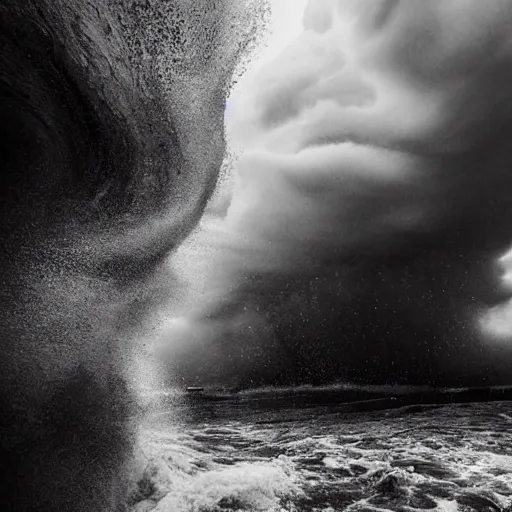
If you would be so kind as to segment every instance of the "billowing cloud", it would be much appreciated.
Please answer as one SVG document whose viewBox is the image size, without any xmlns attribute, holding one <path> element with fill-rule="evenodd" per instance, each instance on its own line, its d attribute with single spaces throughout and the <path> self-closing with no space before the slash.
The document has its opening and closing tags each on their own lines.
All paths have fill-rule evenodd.
<svg viewBox="0 0 512 512">
<path fill-rule="evenodd" d="M 489 344 L 485 335 L 494 312 L 503 310 L 506 294 L 500 289 L 494 262 L 512 243 L 512 150 L 509 143 L 512 121 L 512 1 L 448 0 L 441 2 L 425 0 L 312 0 L 306 10 L 302 35 L 272 62 L 264 66 L 248 87 L 233 98 L 227 122 L 234 146 L 245 148 L 235 166 L 229 206 L 215 217 L 215 229 L 206 227 L 191 246 L 209 240 L 209 268 L 200 278 L 206 291 L 190 318 L 206 332 L 199 365 L 195 348 L 170 356 L 188 377 L 200 368 L 203 378 L 234 379 L 247 385 L 262 382 L 280 384 L 342 380 L 436 384 L 507 381 L 512 365 L 508 345 Z M 238 370 L 215 372 L 204 368 L 225 367 L 225 360 Z"/>
</svg>

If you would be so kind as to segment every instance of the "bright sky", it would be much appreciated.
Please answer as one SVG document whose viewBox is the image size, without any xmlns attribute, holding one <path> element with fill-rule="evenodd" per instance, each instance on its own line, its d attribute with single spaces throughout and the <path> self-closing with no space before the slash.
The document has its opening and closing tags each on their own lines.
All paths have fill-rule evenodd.
<svg viewBox="0 0 512 512">
<path fill-rule="evenodd" d="M 254 62 L 254 68 L 273 59 L 292 41 L 302 32 L 302 19 L 305 8 L 309 0 L 271 0 L 271 5 L 272 13 L 270 31 L 267 47 L 262 54 L 261 58 Z"/>
<path fill-rule="evenodd" d="M 268 38 L 259 52 L 259 56 L 252 61 L 249 71 L 255 71 L 265 63 L 271 61 L 275 58 L 303 31 L 302 24 L 303 14 L 307 5 L 309 0 L 269 0 L 271 8 L 271 14 Z M 243 86 L 244 81 L 242 78 L 235 89 L 236 90 Z"/>
</svg>

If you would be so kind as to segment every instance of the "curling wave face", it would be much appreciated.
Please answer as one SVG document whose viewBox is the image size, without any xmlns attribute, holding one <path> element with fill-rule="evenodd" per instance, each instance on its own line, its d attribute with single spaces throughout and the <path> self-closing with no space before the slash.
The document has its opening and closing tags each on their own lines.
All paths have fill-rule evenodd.
<svg viewBox="0 0 512 512">
<path fill-rule="evenodd" d="M 157 285 L 163 278 L 162 262 L 195 225 L 216 182 L 224 151 L 223 106 L 237 59 L 251 43 L 250 36 L 259 21 L 246 15 L 251 2 L 203 1 L 191 3 L 184 0 L 153 2 L 134 0 L 87 1 L 75 0 L 4 0 L 0 6 L 0 162 L 1 166 L 0 209 L 0 310 L 0 467 L 4 483 L 0 499 L 0 509 L 16 511 L 123 511 L 133 440 L 133 421 L 137 412 L 133 397 L 140 345 L 135 340 L 145 340 L 146 316 L 172 293 L 172 277 L 165 275 L 166 289 Z"/>
</svg>

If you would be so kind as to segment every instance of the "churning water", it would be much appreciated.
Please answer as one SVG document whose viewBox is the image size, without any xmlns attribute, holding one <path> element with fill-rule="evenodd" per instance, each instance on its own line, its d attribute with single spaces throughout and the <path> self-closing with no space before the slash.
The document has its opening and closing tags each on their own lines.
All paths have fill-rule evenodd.
<svg viewBox="0 0 512 512">
<path fill-rule="evenodd" d="M 278 403 L 263 402 L 257 398 L 189 401 L 164 394 L 141 430 L 142 451 L 147 459 L 146 471 L 132 500 L 132 511 L 179 512 L 286 511 L 409 512 L 423 510 L 450 512 L 497 512 L 512 509 L 512 402 L 496 402 L 396 407 L 388 410 L 349 412 L 341 405 L 298 405 L 291 395 Z"/>
</svg>

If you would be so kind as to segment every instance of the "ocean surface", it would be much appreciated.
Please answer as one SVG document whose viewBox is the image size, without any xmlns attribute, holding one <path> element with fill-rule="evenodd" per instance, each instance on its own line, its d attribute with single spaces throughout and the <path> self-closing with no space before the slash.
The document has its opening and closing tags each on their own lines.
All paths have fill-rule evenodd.
<svg viewBox="0 0 512 512">
<path fill-rule="evenodd" d="M 422 510 L 450 512 L 489 512 L 512 511 L 512 401 L 476 402 L 414 405 L 411 399 L 360 401 L 350 407 L 333 399 L 332 390 L 314 394 L 295 391 L 195 397 L 170 391 L 154 394 L 144 423 L 141 427 L 141 450 L 146 460 L 146 471 L 131 499 L 132 512 L 181 512 L 284 511 L 408 512 Z"/>
</svg>

